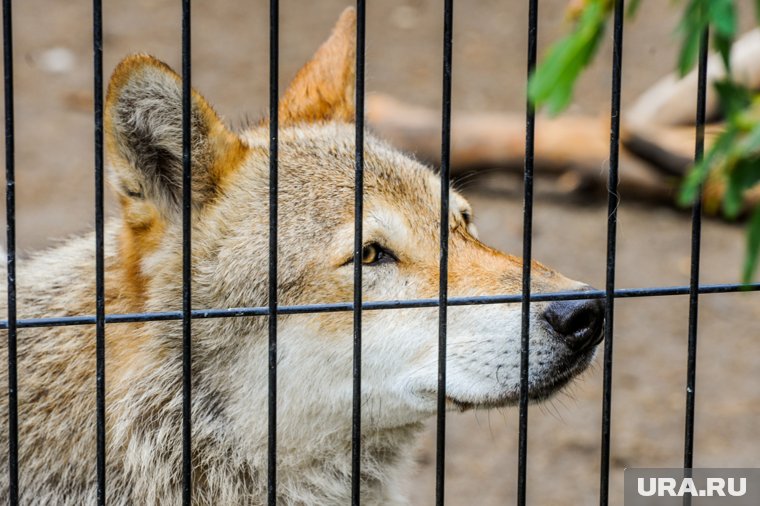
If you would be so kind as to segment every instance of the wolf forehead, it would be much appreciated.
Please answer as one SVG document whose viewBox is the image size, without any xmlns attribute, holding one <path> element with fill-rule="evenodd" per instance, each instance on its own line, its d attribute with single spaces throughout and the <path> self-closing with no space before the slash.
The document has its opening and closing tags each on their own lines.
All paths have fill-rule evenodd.
<svg viewBox="0 0 760 506">
<path fill-rule="evenodd" d="M 295 198 L 282 198 L 282 206 L 314 207 L 329 208 L 334 212 L 333 219 L 353 217 L 357 173 L 356 166 L 355 126 L 350 124 L 332 123 L 326 124 L 299 125 L 282 129 L 279 134 L 278 179 L 278 193 L 284 197 L 291 195 Z M 383 141 L 368 134 L 363 147 L 363 168 L 362 179 L 365 210 L 372 213 L 374 206 L 413 212 L 416 226 L 438 225 L 440 217 L 440 205 L 441 179 L 432 169 L 390 147 Z M 245 179 L 253 178 L 268 183 L 269 179 L 268 152 L 268 129 L 262 128 L 243 133 L 243 138 L 252 149 L 251 170 L 240 171 L 241 179 L 231 178 L 230 184 L 242 187 L 254 183 Z M 468 222 L 471 215 L 470 205 L 456 191 L 450 190 L 450 211 L 456 216 L 464 215 Z"/>
</svg>

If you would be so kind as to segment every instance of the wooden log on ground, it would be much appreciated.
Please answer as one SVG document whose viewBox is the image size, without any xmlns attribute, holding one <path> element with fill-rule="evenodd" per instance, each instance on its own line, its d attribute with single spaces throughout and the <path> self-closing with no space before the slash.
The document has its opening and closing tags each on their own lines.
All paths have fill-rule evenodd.
<svg viewBox="0 0 760 506">
<path fill-rule="evenodd" d="M 577 190 L 593 188 L 606 192 L 610 143 L 609 132 L 609 119 L 577 116 L 562 116 L 557 118 L 538 117 L 536 125 L 535 150 L 535 172 L 538 176 L 551 175 L 559 181 L 558 187 L 569 193 Z M 523 172 L 525 136 L 525 119 L 523 115 L 508 113 L 472 113 L 454 112 L 452 116 L 451 135 L 451 173 L 453 177 L 486 168 L 496 168 L 513 172 Z M 366 97 L 367 125 L 378 135 L 397 147 L 432 165 L 440 166 L 441 132 L 439 111 L 407 104 L 386 95 L 373 94 Z M 641 162 L 623 153 L 621 157 L 620 191 L 633 198 L 672 203 L 676 181 L 671 177 L 664 177 Z"/>
<path fill-rule="evenodd" d="M 640 96 L 628 110 L 624 111 L 623 122 L 623 141 L 626 148 L 642 158 L 651 162 L 653 167 L 671 175 L 684 175 L 693 162 L 695 138 L 695 121 L 698 80 L 697 69 L 680 78 L 676 73 L 665 76 Z M 732 75 L 737 82 L 753 90 L 760 90 L 760 29 L 755 29 L 745 34 L 734 44 L 731 54 Z M 708 58 L 706 101 L 706 115 L 708 122 L 706 130 L 706 147 L 708 148 L 722 129 L 719 99 L 714 88 L 714 83 L 726 77 L 726 70 L 719 55 L 713 54 Z"/>
</svg>

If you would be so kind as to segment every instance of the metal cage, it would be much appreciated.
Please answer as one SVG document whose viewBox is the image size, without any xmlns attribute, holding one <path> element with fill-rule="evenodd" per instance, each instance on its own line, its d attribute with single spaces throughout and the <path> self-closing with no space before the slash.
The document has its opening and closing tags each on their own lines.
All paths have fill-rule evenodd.
<svg viewBox="0 0 760 506">
<path fill-rule="evenodd" d="M 531 302 L 597 298 L 605 300 L 603 395 L 601 443 L 600 505 L 608 504 L 610 457 L 614 311 L 616 298 L 689 295 L 688 346 L 684 467 L 692 467 L 693 454 L 698 295 L 760 289 L 760 284 L 699 285 L 701 207 L 698 199 L 692 210 L 691 274 L 689 285 L 628 289 L 616 288 L 615 277 L 618 169 L 624 0 L 615 0 L 608 203 L 606 289 L 586 292 L 531 293 L 531 260 L 535 107 L 527 103 L 524 173 L 523 262 L 522 294 L 473 297 L 447 297 L 449 177 L 452 64 L 453 0 L 444 0 L 442 91 L 443 89 L 441 164 L 440 288 L 437 299 L 362 302 L 362 240 L 365 50 L 365 0 L 357 0 L 356 105 L 354 291 L 353 302 L 280 307 L 277 300 L 277 251 L 279 7 L 277 0 L 270 0 L 270 68 L 269 107 L 270 151 L 269 298 L 267 306 L 230 309 L 223 308 L 191 309 L 191 204 L 190 179 L 191 0 L 182 0 L 183 171 L 183 286 L 181 311 L 123 314 L 105 314 L 104 267 L 102 0 L 93 0 L 94 154 L 96 249 L 96 314 L 63 317 L 16 319 L 15 248 L 14 109 L 11 0 L 3 0 L 3 29 L 6 173 L 8 313 L 0 328 L 8 331 L 8 363 L 10 504 L 18 504 L 19 494 L 16 333 L 18 328 L 87 325 L 96 325 L 97 391 L 97 470 L 98 504 L 106 504 L 105 338 L 106 324 L 143 321 L 182 320 L 183 330 L 183 504 L 191 504 L 191 364 L 192 320 L 200 318 L 267 317 L 269 335 L 269 364 L 268 505 L 276 504 L 277 478 L 276 417 L 277 395 L 277 314 L 352 311 L 353 320 L 352 505 L 360 504 L 361 374 L 362 312 L 417 307 L 439 307 L 438 395 L 436 471 L 436 505 L 444 504 L 447 306 L 521 302 L 522 311 L 517 505 L 526 505 L 528 406 L 529 307 Z M 695 160 L 701 159 L 704 148 L 705 103 L 708 33 L 704 31 L 700 47 Z M 528 77 L 536 64 L 538 0 L 529 0 Z"/>
</svg>

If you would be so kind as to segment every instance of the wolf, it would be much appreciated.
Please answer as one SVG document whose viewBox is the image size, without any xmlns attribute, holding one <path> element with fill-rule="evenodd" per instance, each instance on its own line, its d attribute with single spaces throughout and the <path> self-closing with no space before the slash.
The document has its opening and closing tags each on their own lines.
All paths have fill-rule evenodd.
<svg viewBox="0 0 760 506">
<path fill-rule="evenodd" d="M 279 190 L 278 295 L 280 305 L 347 302 L 353 294 L 355 12 L 343 12 L 332 34 L 296 76 L 279 103 Z M 108 314 L 180 310 L 182 297 L 182 106 L 181 78 L 154 57 L 139 54 L 125 58 L 114 70 L 106 95 L 104 121 L 110 183 L 120 203 L 121 214 L 105 223 L 105 299 Z M 269 133 L 263 121 L 237 134 L 226 127 L 202 95 L 192 92 L 192 290 L 195 309 L 266 306 L 268 293 Z M 278 505 L 347 505 L 351 495 L 352 317 L 351 312 L 279 315 L 277 435 Z M 196 319 L 192 325 L 192 488 L 194 503 L 219 505 L 264 504 L 267 496 L 267 320 L 263 317 Z M 109 324 L 106 331 L 107 502 L 114 505 L 172 505 L 182 503 L 182 327 L 176 320 Z M 95 329 L 90 326 L 20 328 L 18 335 L 19 477 L 22 504 L 88 505 L 96 503 Z M 415 438 L 436 408 L 438 312 L 434 307 L 365 312 L 363 317 L 361 499 L 367 505 L 404 504 L 399 481 L 408 468 Z M 363 293 L 366 300 L 435 298 L 439 283 L 440 178 L 431 170 L 369 134 L 364 142 Z M 510 406 L 519 400 L 521 305 L 449 307 L 446 400 L 450 410 Z M 531 304 L 529 398 L 537 402 L 551 395 L 589 366 L 601 338 L 602 304 L 594 299 Z M 35 255 L 18 266 L 18 312 L 20 319 L 95 313 L 95 237 L 91 233 Z M 450 190 L 449 275 L 450 296 L 519 293 L 522 261 L 479 242 L 470 206 L 458 192 Z M 536 262 L 532 263 L 534 291 L 584 290 L 588 287 Z M 0 498 L 9 496 L 8 473 L 0 473 Z M 8 422 L 7 396 L 0 396 L 3 424 Z M 8 445 L 6 430 L 1 431 L 0 446 Z"/>
</svg>

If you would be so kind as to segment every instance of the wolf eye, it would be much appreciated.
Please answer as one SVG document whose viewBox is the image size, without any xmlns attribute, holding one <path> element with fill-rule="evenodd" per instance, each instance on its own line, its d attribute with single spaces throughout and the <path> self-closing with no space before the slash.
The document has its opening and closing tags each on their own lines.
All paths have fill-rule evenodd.
<svg viewBox="0 0 760 506">
<path fill-rule="evenodd" d="M 362 251 L 362 265 L 373 266 L 398 261 L 397 256 L 390 250 L 382 246 L 376 242 L 372 242 L 364 245 Z M 342 266 L 348 265 L 354 263 L 354 257 L 352 256 L 345 260 Z"/>
<path fill-rule="evenodd" d="M 362 264 L 367 265 L 376 265 L 389 262 L 396 261 L 396 257 L 390 251 L 376 243 L 369 243 L 363 247 L 362 254 Z"/>
<path fill-rule="evenodd" d="M 362 264 L 371 264 L 375 262 L 378 258 L 380 254 L 379 250 L 375 246 L 374 244 L 364 246 L 362 253 Z"/>
</svg>

